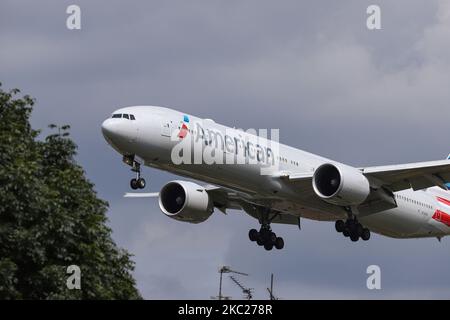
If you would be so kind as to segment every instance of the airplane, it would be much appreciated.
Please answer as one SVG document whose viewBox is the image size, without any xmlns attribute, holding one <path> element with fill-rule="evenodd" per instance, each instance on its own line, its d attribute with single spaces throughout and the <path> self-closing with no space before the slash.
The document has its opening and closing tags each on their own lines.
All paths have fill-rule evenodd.
<svg viewBox="0 0 450 320">
<path fill-rule="evenodd" d="M 130 182 L 132 190 L 143 189 L 147 183 L 141 175 L 141 164 L 179 175 L 191 180 L 173 180 L 164 185 L 159 192 L 148 193 L 138 192 L 125 193 L 125 197 L 158 197 L 159 208 L 167 216 L 176 220 L 191 223 L 201 223 L 208 219 L 216 208 L 226 214 L 229 209 L 242 210 L 259 221 L 260 229 L 249 230 L 249 239 L 268 250 L 284 248 L 284 240 L 272 231 L 271 224 L 288 224 L 300 226 L 301 218 L 323 221 L 335 222 L 335 230 L 354 241 L 369 241 L 372 232 L 394 238 L 419 238 L 434 237 L 439 240 L 450 233 L 450 155 L 446 160 L 366 167 L 354 167 L 285 145 L 273 139 L 219 124 L 210 119 L 204 119 L 168 108 L 156 106 L 131 106 L 116 110 L 100 125 L 103 135 L 109 145 L 113 147 L 136 175 Z"/>
</svg>

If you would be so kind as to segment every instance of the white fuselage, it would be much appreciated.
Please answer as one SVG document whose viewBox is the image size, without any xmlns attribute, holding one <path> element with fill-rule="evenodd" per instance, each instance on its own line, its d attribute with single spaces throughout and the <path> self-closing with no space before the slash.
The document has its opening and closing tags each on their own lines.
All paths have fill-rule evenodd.
<svg viewBox="0 0 450 320">
<path fill-rule="evenodd" d="M 210 183 L 251 195 L 255 203 L 269 206 L 275 210 L 292 215 L 315 220 L 332 221 L 345 218 L 345 212 L 341 210 L 329 210 L 330 206 L 318 207 L 312 203 L 317 203 L 317 197 L 310 189 L 300 190 L 279 178 L 285 172 L 300 174 L 311 174 L 316 168 L 325 163 L 336 162 L 277 142 L 270 139 L 258 138 L 254 135 L 218 124 L 211 120 L 199 118 L 166 108 L 147 106 L 138 106 L 119 109 L 114 112 L 133 115 L 135 120 L 109 118 L 102 125 L 105 137 L 110 145 L 123 155 L 132 154 L 142 159 L 146 165 L 198 180 Z M 440 237 L 450 234 L 450 226 L 436 218 L 437 210 L 450 212 L 450 207 L 436 198 L 450 199 L 450 192 L 434 187 L 418 191 L 410 189 L 394 193 L 398 207 L 358 218 L 362 223 L 375 232 L 391 237 L 402 238 L 427 237 Z M 214 151 L 215 160 L 222 159 L 224 163 L 216 161 L 211 164 L 205 163 L 205 149 L 193 148 L 189 163 L 174 163 L 174 153 L 181 140 L 194 142 L 199 141 Z M 183 153 L 184 160 L 189 158 Z"/>
</svg>

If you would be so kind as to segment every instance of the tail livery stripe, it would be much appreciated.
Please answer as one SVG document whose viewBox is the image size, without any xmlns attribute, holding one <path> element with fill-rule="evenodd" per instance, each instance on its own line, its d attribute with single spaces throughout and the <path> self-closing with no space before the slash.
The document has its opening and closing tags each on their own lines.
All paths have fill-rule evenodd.
<svg viewBox="0 0 450 320">
<path fill-rule="evenodd" d="M 450 182 L 449 182 L 445 183 L 445 184 L 449 191 L 450 189 Z M 447 160 L 450 160 L 450 153 L 447 157 Z"/>
<path fill-rule="evenodd" d="M 446 225 L 450 227 L 450 215 L 442 211 L 438 210 L 436 210 L 432 217 L 433 219 Z"/>
<path fill-rule="evenodd" d="M 450 200 L 444 199 L 446 198 L 438 197 L 437 196 L 437 200 L 443 204 L 448 205 L 446 206 L 450 206 Z"/>
</svg>

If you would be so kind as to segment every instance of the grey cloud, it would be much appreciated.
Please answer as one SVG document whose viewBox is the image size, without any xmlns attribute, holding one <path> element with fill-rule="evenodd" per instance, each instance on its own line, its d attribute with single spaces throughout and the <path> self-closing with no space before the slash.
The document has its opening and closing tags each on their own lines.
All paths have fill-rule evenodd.
<svg viewBox="0 0 450 320">
<path fill-rule="evenodd" d="M 277 293 L 283 298 L 431 298 L 448 297 L 449 285 L 441 276 L 450 265 L 446 250 L 449 240 L 396 240 L 375 236 L 370 242 L 354 244 L 338 236 L 330 223 L 305 222 L 301 233 L 293 226 L 274 226 L 276 232 L 285 236 L 287 245 L 284 251 L 267 253 L 248 241 L 246 232 L 258 223 L 241 212 L 232 212 L 227 216 L 217 213 L 204 224 L 196 226 L 182 224 L 164 217 L 153 200 L 123 200 L 131 173 L 102 138 L 99 127 L 103 119 L 120 106 L 139 104 L 163 105 L 241 128 L 281 128 L 281 141 L 356 166 L 441 159 L 450 151 L 445 136 L 448 118 L 450 59 L 448 5 L 443 1 L 377 1 L 382 9 L 382 31 L 368 31 L 365 27 L 365 10 L 370 1 L 326 1 L 304 2 L 286 0 L 276 4 L 271 1 L 130 1 L 125 4 L 121 1 L 76 1 L 82 9 L 82 31 L 74 32 L 65 29 L 65 8 L 73 1 L 2 1 L 0 13 L 0 70 L 4 87 L 18 87 L 38 98 L 32 121 L 35 127 L 44 127 L 51 122 L 72 124 L 72 135 L 79 145 L 79 160 L 102 197 L 111 203 L 109 215 L 115 240 L 134 254 L 137 265 L 135 275 L 144 296 L 151 298 L 206 298 L 217 293 L 219 265 L 227 264 L 252 274 L 244 282 L 257 290 L 256 297 L 265 298 L 270 272 L 275 272 Z M 367 264 L 380 264 L 383 274 L 383 290 L 374 293 L 365 288 Z M 144 168 L 150 190 L 156 190 L 174 175 Z M 227 279 L 224 290 L 236 298 L 241 293 Z"/>
</svg>

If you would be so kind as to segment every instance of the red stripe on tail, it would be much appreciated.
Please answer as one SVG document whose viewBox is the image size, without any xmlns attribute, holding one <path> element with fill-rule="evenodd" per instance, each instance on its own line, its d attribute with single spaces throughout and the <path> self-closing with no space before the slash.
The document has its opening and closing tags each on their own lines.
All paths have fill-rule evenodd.
<svg viewBox="0 0 450 320">
<path fill-rule="evenodd" d="M 440 210 L 436 210 L 432 218 L 437 221 L 443 223 L 448 226 L 450 227 L 450 215 Z"/>
<path fill-rule="evenodd" d="M 450 200 L 444 199 L 446 198 L 437 197 L 437 200 L 442 203 L 447 205 L 450 206 Z"/>
</svg>

